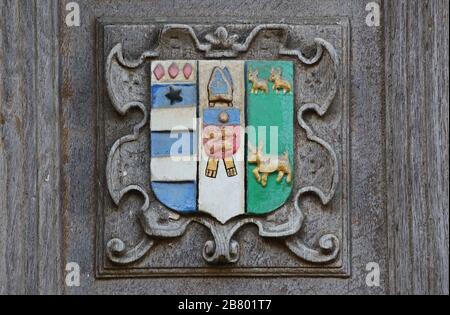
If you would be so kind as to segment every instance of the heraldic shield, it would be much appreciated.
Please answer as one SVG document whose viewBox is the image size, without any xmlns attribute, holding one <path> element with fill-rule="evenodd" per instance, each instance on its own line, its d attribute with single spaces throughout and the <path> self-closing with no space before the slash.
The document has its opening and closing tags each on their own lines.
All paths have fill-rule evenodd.
<svg viewBox="0 0 450 315">
<path fill-rule="evenodd" d="M 294 153 L 294 67 L 291 61 L 263 61 L 166 60 L 151 62 L 151 107 L 150 122 L 151 186 L 156 198 L 166 206 L 182 215 L 198 212 L 207 213 L 223 224 L 239 215 L 264 215 L 275 211 L 285 204 L 292 192 Z"/>
</svg>

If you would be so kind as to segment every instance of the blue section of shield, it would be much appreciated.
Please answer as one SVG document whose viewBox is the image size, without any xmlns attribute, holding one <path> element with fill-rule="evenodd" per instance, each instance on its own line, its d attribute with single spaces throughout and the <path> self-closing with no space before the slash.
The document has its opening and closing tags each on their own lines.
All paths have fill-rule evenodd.
<svg viewBox="0 0 450 315">
<path fill-rule="evenodd" d="M 197 209 L 197 186 L 196 182 L 182 182 L 178 183 L 152 182 L 152 189 L 157 199 L 166 206 L 171 209 L 177 211 L 185 213 L 195 212 Z"/>
<path fill-rule="evenodd" d="M 204 125 L 225 125 L 223 126 L 232 125 L 240 125 L 240 110 L 236 108 L 232 108 L 234 109 L 205 109 L 203 115 L 203 119 Z M 224 124 L 224 123 L 220 122 L 219 117 L 219 116 L 222 112 L 226 112 L 228 114 L 229 118 L 228 122 Z"/>
<path fill-rule="evenodd" d="M 151 157 L 190 156 L 196 154 L 196 143 L 193 131 L 183 131 L 177 132 L 171 132 L 151 132 Z M 176 143 L 176 150 L 171 147 Z M 173 138 L 170 138 L 172 134 Z M 174 152 L 170 151 L 174 150 Z"/>
<path fill-rule="evenodd" d="M 197 84 L 155 84 L 151 86 L 152 101 L 151 104 L 152 108 L 167 108 L 186 107 L 197 106 Z M 180 96 L 183 99 L 179 102 L 171 103 L 170 99 L 165 96 L 170 92 L 170 87 L 176 90 L 181 90 Z"/>
<path fill-rule="evenodd" d="M 233 79 L 230 72 L 229 71 L 229 70 L 226 66 L 223 70 L 224 73 L 229 83 L 233 86 L 234 86 Z"/>
</svg>

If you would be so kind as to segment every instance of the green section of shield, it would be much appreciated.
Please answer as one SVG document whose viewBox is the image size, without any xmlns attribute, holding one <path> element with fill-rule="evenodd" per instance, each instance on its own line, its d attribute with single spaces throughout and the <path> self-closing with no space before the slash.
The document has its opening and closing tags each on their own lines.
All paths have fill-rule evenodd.
<svg viewBox="0 0 450 315">
<path fill-rule="evenodd" d="M 256 148 L 261 141 L 265 143 L 264 148 L 265 153 L 269 155 L 274 153 L 276 149 L 276 144 L 271 150 L 271 145 L 278 143 L 278 149 L 275 155 L 283 155 L 287 151 L 289 158 L 289 163 L 293 172 L 294 168 L 293 150 L 294 124 L 294 98 L 293 63 L 284 61 L 247 61 L 246 66 L 247 119 L 248 133 L 247 142 L 251 145 Z M 268 177 L 267 186 L 263 187 L 256 179 L 253 172 L 256 166 L 255 164 L 251 164 L 247 161 L 246 169 L 247 175 L 247 190 L 246 195 L 247 209 L 247 213 L 256 214 L 267 214 L 281 207 L 288 199 L 292 191 L 292 182 L 290 184 L 286 183 L 286 175 L 279 184 L 277 181 L 278 172 L 271 173 Z M 279 71 L 280 68 L 282 72 L 282 79 L 290 83 L 293 92 L 285 94 L 281 90 L 278 95 L 273 89 L 274 82 L 267 82 L 269 90 L 268 94 L 258 91 L 258 94 L 252 93 L 252 84 L 249 80 L 249 71 L 253 71 L 258 70 L 258 76 L 259 80 L 264 81 L 269 80 L 272 68 Z M 270 130 L 271 127 L 278 127 L 278 140 Z M 247 159 L 250 155 L 250 150 L 247 149 Z M 254 137 L 252 129 L 256 135 Z M 292 181 L 294 177 L 292 172 Z"/>
</svg>

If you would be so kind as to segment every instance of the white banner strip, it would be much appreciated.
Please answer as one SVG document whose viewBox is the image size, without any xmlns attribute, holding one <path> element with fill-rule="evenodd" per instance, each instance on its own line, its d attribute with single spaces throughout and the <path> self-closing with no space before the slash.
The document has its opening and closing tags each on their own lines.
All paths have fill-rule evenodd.
<svg viewBox="0 0 450 315">
<path fill-rule="evenodd" d="M 192 181 L 197 181 L 197 162 L 193 156 L 189 157 L 178 158 L 168 157 L 159 157 L 151 159 L 151 181 L 171 182 Z"/>
<path fill-rule="evenodd" d="M 197 111 L 196 107 L 181 107 L 179 108 L 164 108 L 152 109 L 150 119 L 151 131 L 161 131 L 184 130 L 196 130 L 196 126 L 197 118 L 196 120 Z"/>
</svg>

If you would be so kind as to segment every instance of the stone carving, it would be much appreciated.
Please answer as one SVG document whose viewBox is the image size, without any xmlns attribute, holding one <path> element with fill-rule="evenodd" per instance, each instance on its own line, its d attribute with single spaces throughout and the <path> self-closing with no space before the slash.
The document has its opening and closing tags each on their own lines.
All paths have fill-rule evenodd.
<svg viewBox="0 0 450 315">
<path fill-rule="evenodd" d="M 123 188 L 118 180 L 121 171 L 116 166 L 120 147 L 127 143 L 136 141 L 149 119 L 148 109 L 141 97 L 118 88 L 122 69 L 131 72 L 141 69 L 145 62 L 155 59 L 160 55 L 160 46 L 144 52 L 135 60 L 124 59 L 120 42 L 113 47 L 106 61 L 105 75 L 108 94 L 115 109 L 119 114 L 125 116 L 132 109 L 138 109 L 142 114 L 142 120 L 134 126 L 131 134 L 119 138 L 112 146 L 109 153 L 106 168 L 106 177 L 109 194 L 116 205 L 130 192 L 135 192 L 145 197 L 139 213 L 139 220 L 144 232 L 141 242 L 134 247 L 128 248 L 122 240 L 115 238 L 107 241 L 106 248 L 107 257 L 116 264 L 129 264 L 137 261 L 150 251 L 158 239 L 181 237 L 189 225 L 195 222 L 202 225 L 210 230 L 212 238 L 203 245 L 203 258 L 210 264 L 232 264 L 238 262 L 240 245 L 233 237 L 245 225 L 256 225 L 260 237 L 280 239 L 298 257 L 312 263 L 325 264 L 333 262 L 338 256 L 341 249 L 341 243 L 337 236 L 330 234 L 323 235 L 314 249 L 309 247 L 299 232 L 304 223 L 305 215 L 302 211 L 299 200 L 303 195 L 313 194 L 318 196 L 323 205 L 329 204 L 335 194 L 339 181 L 338 158 L 332 146 L 317 135 L 304 118 L 305 113 L 312 111 L 322 117 L 328 110 L 338 91 L 339 73 L 339 59 L 336 51 L 330 43 L 320 38 L 314 39 L 315 53 L 310 57 L 306 57 L 300 49 L 291 49 L 283 45 L 279 47 L 278 55 L 290 57 L 307 67 L 320 63 L 325 55 L 329 56 L 332 66 L 332 79 L 329 85 L 328 94 L 322 101 L 302 103 L 297 114 L 299 126 L 304 130 L 309 141 L 316 143 L 325 149 L 332 161 L 331 171 L 333 175 L 331 186 L 325 190 L 314 185 L 301 188 L 295 192 L 293 208 L 273 212 L 263 216 L 239 216 L 222 223 L 207 214 L 182 215 L 166 208 L 152 212 L 148 189 L 138 184 L 130 184 Z M 192 40 L 196 49 L 203 54 L 205 58 L 234 58 L 247 51 L 258 34 L 263 31 L 280 31 L 282 35 L 281 42 L 286 44 L 290 29 L 288 25 L 276 24 L 265 24 L 256 26 L 241 43 L 238 35 L 229 35 L 227 29 L 221 26 L 201 39 L 191 25 L 179 24 L 167 24 L 160 30 L 159 39 L 163 40 L 167 32 L 175 32 L 188 35 Z M 281 91 L 287 93 L 293 88 L 284 83 L 280 71 L 274 70 L 272 79 Z M 159 69 L 155 75 L 161 78 L 165 75 L 174 76 L 174 71 Z M 169 96 L 176 102 L 177 98 L 175 89 Z M 183 69 L 184 75 L 189 75 L 189 69 Z"/>
<path fill-rule="evenodd" d="M 258 94 L 258 92 L 262 92 L 266 94 L 270 93 L 269 92 L 268 84 L 268 80 L 260 80 L 258 77 L 259 73 L 258 70 L 253 71 L 250 69 L 248 74 L 249 80 L 252 84 L 251 93 Z"/>
<path fill-rule="evenodd" d="M 287 93 L 291 93 L 292 91 L 292 87 L 291 83 L 287 81 L 282 78 L 282 70 L 280 69 L 273 69 L 272 67 L 271 72 L 270 81 L 274 83 L 273 85 L 273 89 L 278 95 L 279 91 L 281 91 L 285 94 Z"/>
<path fill-rule="evenodd" d="M 269 156 L 264 155 L 264 144 L 262 141 L 258 147 L 259 148 L 249 147 L 249 151 L 248 162 L 251 164 L 256 164 L 256 166 L 252 172 L 257 180 L 263 187 L 267 187 L 267 180 L 269 174 L 277 172 L 279 174 L 276 180 L 279 184 L 286 175 L 286 183 L 290 184 L 292 181 L 292 171 L 289 160 L 289 156 L 287 152 L 284 155 L 275 157 Z"/>
<path fill-rule="evenodd" d="M 223 26 L 217 28 L 214 34 L 207 34 L 205 37 L 206 41 L 210 43 L 213 47 L 216 47 L 224 49 L 228 49 L 232 47 L 236 42 L 238 40 L 239 36 L 235 34 L 229 36 L 228 31 Z"/>
</svg>

